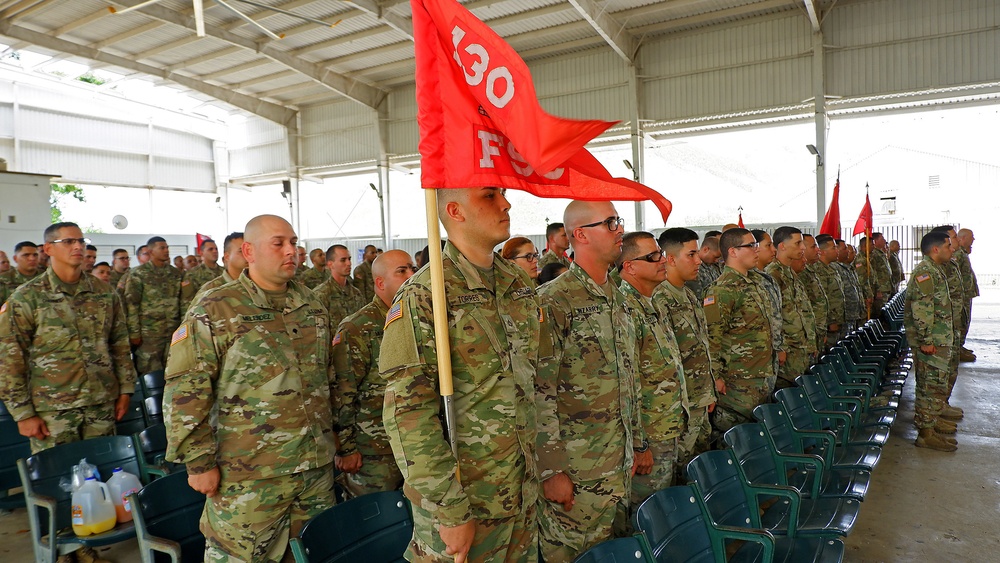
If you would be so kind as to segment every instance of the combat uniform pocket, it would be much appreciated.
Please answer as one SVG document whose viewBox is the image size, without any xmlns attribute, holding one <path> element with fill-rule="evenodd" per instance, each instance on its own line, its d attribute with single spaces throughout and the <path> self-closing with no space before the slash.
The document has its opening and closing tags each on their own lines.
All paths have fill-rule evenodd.
<svg viewBox="0 0 1000 563">
<path fill-rule="evenodd" d="M 245 359 L 239 362 L 241 368 L 236 375 L 242 380 L 242 385 L 254 388 L 262 387 L 285 372 L 287 368 L 282 354 L 275 348 L 276 344 L 267 334 L 264 328 L 258 325 L 240 338 L 228 352 L 229 357 L 240 357 Z"/>
</svg>

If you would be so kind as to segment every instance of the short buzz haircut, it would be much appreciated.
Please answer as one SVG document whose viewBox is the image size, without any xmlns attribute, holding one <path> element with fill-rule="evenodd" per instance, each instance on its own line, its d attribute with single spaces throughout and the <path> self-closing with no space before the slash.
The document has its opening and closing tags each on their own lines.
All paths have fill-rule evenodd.
<svg viewBox="0 0 1000 563">
<path fill-rule="evenodd" d="M 335 252 L 340 249 L 347 251 L 349 255 L 349 249 L 345 245 L 339 244 L 335 244 L 330 246 L 327 250 L 325 254 L 327 261 L 331 263 L 334 262 Z"/>
<path fill-rule="evenodd" d="M 872 239 L 873 241 L 877 240 L 881 238 L 884 238 L 883 233 L 879 232 L 873 232 L 872 235 Z"/>
<path fill-rule="evenodd" d="M 952 225 L 939 225 L 941 226 L 934 227 L 931 232 L 943 232 L 947 233 L 948 231 L 952 231 L 956 228 Z"/>
<path fill-rule="evenodd" d="M 23 241 L 16 244 L 14 248 L 14 254 L 18 253 L 21 249 L 26 248 L 38 248 L 38 245 L 32 242 L 28 241 Z M 55 240 L 54 235 L 52 235 L 53 239 L 51 240 Z"/>
<path fill-rule="evenodd" d="M 52 224 L 45 229 L 43 233 L 43 240 L 47 243 L 57 239 L 59 231 L 64 228 L 79 228 L 78 224 L 71 222 L 59 222 Z M 39 246 L 29 241 L 25 241 L 15 246 L 15 253 L 19 251 L 22 245 L 38 247 Z"/>
<path fill-rule="evenodd" d="M 224 253 L 229 254 L 231 245 L 234 241 L 244 239 L 244 232 L 239 231 L 235 231 L 226 236 L 224 240 L 224 245 L 223 249 Z"/>
<path fill-rule="evenodd" d="M 772 241 L 775 247 L 791 238 L 796 234 L 802 234 L 801 230 L 795 227 L 789 226 L 782 226 L 775 230 L 772 236 Z"/>
<path fill-rule="evenodd" d="M 147 240 L 147 246 L 152 246 L 157 243 L 162 242 L 166 244 L 167 242 L 163 237 L 159 236 L 154 236 Z"/>
<path fill-rule="evenodd" d="M 104 261 L 103 261 L 95 264 L 94 268 L 96 269 L 98 267 L 105 266 L 110 268 L 110 264 L 108 262 Z"/>
<path fill-rule="evenodd" d="M 364 247 L 364 252 L 366 252 L 370 249 L 377 251 L 377 248 L 373 245 L 369 244 Z"/>
<path fill-rule="evenodd" d="M 199 246 L 198 249 L 199 252 L 204 250 L 204 246 L 209 243 L 218 244 L 213 239 L 209 238 L 204 240 L 203 240 Z"/>
<path fill-rule="evenodd" d="M 546 228 L 546 241 L 561 230 L 564 230 L 564 223 L 559 222 L 548 224 Z"/>
<path fill-rule="evenodd" d="M 713 251 L 719 250 L 719 237 L 710 237 L 706 236 L 703 241 L 700 248 L 707 248 Z"/>
<path fill-rule="evenodd" d="M 729 250 L 742 244 L 742 239 L 748 234 L 753 236 L 751 232 L 744 228 L 728 229 L 720 238 L 719 244 L 723 259 L 728 261 L 729 255 Z"/>
<path fill-rule="evenodd" d="M 845 244 L 846 246 L 846 242 L 844 239 L 838 239 L 840 238 L 834 239 L 834 241 L 838 246 L 841 244 Z"/>
<path fill-rule="evenodd" d="M 721 236 L 722 232 L 718 230 L 711 230 L 706 232 L 705 236 L 706 240 L 708 238 L 718 237 Z"/>
<path fill-rule="evenodd" d="M 127 249 L 122 248 L 118 248 L 113 251 L 112 256 L 114 259 L 118 256 L 123 253 L 127 255 L 128 253 Z"/>
<path fill-rule="evenodd" d="M 144 249 L 148 249 L 148 244 L 143 244 L 137 248 L 136 252 L 139 253 Z"/>
<path fill-rule="evenodd" d="M 822 248 L 829 244 L 833 244 L 836 245 L 835 241 L 832 235 L 826 234 L 820 234 L 815 237 L 816 241 L 820 248 Z"/>
<path fill-rule="evenodd" d="M 661 249 L 664 253 L 674 255 L 687 243 L 693 241 L 698 241 L 698 237 L 696 231 L 681 227 L 667 229 L 661 233 L 658 239 L 658 243 Z"/>
<path fill-rule="evenodd" d="M 921 251 L 923 255 L 928 256 L 930 255 L 933 248 L 943 245 L 950 238 L 946 230 L 940 230 L 934 229 L 923 236 L 921 240 Z"/>
<path fill-rule="evenodd" d="M 753 236 L 758 243 L 762 241 L 765 236 L 770 237 L 767 232 L 761 229 L 752 229 L 750 231 Z"/>
<path fill-rule="evenodd" d="M 622 249 L 616 264 L 619 270 L 622 269 L 625 261 L 632 260 L 636 258 L 635 254 L 638 250 L 639 246 L 639 241 L 644 240 L 655 240 L 655 238 L 651 233 L 644 231 L 635 231 L 627 233 L 623 236 Z"/>
<path fill-rule="evenodd" d="M 86 244 L 86 250 L 88 251 L 92 251 L 97 252 L 98 250 L 96 246 L 88 244 L 87 246 Z"/>
</svg>

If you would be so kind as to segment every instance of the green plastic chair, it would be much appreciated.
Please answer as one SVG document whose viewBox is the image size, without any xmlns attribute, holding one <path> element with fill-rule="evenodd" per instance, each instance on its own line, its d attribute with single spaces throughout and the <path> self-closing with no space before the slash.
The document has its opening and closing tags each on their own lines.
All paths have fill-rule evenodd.
<svg viewBox="0 0 1000 563">
<path fill-rule="evenodd" d="M 61 547 L 64 552 L 74 551 L 81 545 L 97 547 L 118 543 L 135 537 L 135 529 L 132 523 L 120 524 L 108 532 L 79 538 L 71 530 L 71 493 L 60 488 L 60 479 L 71 479 L 72 467 L 85 458 L 89 463 L 97 467 L 102 481 L 111 476 L 114 468 L 119 467 L 128 472 L 140 475 L 137 454 L 130 436 L 110 436 L 90 439 L 57 446 L 16 461 L 26 501 L 35 560 L 39 563 L 55 563 Z"/>
<path fill-rule="evenodd" d="M 131 495 L 136 533 L 143 563 L 200 563 L 204 560 L 205 538 L 198 527 L 205 504 L 205 495 L 194 490 L 188 485 L 186 472 L 171 474 L 150 483 L 138 492 Z"/>
<path fill-rule="evenodd" d="M 633 536 L 608 540 L 594 546 L 581 554 L 575 559 L 573 563 L 655 563 L 643 535 L 639 534 Z"/>
<path fill-rule="evenodd" d="M 841 468 L 871 470 L 877 465 L 881 455 L 881 449 L 876 446 L 837 448 L 835 435 L 828 431 L 799 430 L 794 428 L 783 406 L 778 404 L 764 404 L 756 406 L 753 412 L 755 419 L 764 424 L 778 452 L 782 453 L 807 454 L 816 455 L 823 459 L 825 469 Z"/>
<path fill-rule="evenodd" d="M 654 560 L 660 563 L 757 563 L 788 562 L 834 563 L 842 561 L 845 546 L 839 539 L 819 538 L 790 538 L 786 536 L 774 536 L 765 530 L 729 527 L 714 524 L 698 494 L 691 486 L 675 486 L 654 493 L 638 507 L 633 518 L 633 524 L 644 536 Z M 735 552 L 727 559 L 728 547 L 735 547 Z M 738 547 L 727 542 L 743 542 Z"/>
<path fill-rule="evenodd" d="M 407 499 L 398 490 L 365 495 L 331 507 L 308 521 L 297 538 L 291 538 L 291 547 L 297 563 L 345 563 L 359 561 L 369 563 L 404 562 L 403 556 L 412 536 L 413 523 Z"/>
<path fill-rule="evenodd" d="M 166 462 L 164 458 L 167 446 L 167 441 L 165 425 L 161 423 L 150 427 L 132 435 L 133 442 L 139 455 L 140 476 L 143 482 L 150 482 L 155 479 L 176 472 L 182 472 L 186 470 L 183 464 Z"/>
<path fill-rule="evenodd" d="M 25 507 L 24 493 L 9 494 L 11 489 L 19 488 L 21 484 L 16 465 L 17 460 L 30 456 L 30 442 L 28 438 L 20 434 L 17 424 L 7 410 L 4 404 L 0 401 L 0 514 L 15 508 Z"/>
<path fill-rule="evenodd" d="M 146 428 L 147 427 L 144 404 L 145 397 L 140 387 L 137 387 L 134 394 L 131 397 L 128 409 L 122 419 L 116 422 L 116 434 L 123 436 L 130 436 Z"/>
</svg>

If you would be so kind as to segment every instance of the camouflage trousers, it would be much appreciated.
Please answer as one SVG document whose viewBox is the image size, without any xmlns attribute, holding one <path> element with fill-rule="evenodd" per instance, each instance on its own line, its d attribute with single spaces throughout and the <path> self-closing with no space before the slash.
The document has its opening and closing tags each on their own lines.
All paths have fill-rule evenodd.
<svg viewBox="0 0 1000 563">
<path fill-rule="evenodd" d="M 202 515 L 200 528 L 206 539 L 205 561 L 216 563 L 271 563 L 292 560 L 288 538 L 297 535 L 308 519 L 334 505 L 332 466 L 328 465 L 317 469 L 267 479 L 230 482 L 223 481 L 216 496 L 208 498 Z"/>
<path fill-rule="evenodd" d="M 30 438 L 30 446 L 32 454 L 59 445 L 102 436 L 110 436 L 115 434 L 114 401 L 104 404 L 54 411 L 41 412 L 37 413 L 45 423 L 50 435 L 42 441 L 36 438 Z"/>
<path fill-rule="evenodd" d="M 529 504 L 518 514 L 504 518 L 476 520 L 476 529 L 474 539 L 467 560 L 471 563 L 501 562 L 506 563 L 538 563 L 538 530 L 537 507 L 533 504 Z M 414 525 L 413 538 L 405 555 L 407 561 L 414 563 L 452 563 L 455 557 L 446 554 L 446 547 L 438 532 L 438 523 L 432 514 L 415 503 L 411 503 Z"/>
<path fill-rule="evenodd" d="M 403 478 L 393 455 L 362 455 L 362 468 L 356 473 L 342 473 L 338 480 L 345 488 L 348 498 L 355 498 L 368 494 L 377 492 L 397 490 L 402 486 Z"/>
<path fill-rule="evenodd" d="M 134 350 L 134 358 L 138 374 L 140 378 L 144 375 L 153 372 L 165 369 L 167 353 L 169 347 L 171 331 L 164 337 L 155 337 L 143 336 L 142 344 Z"/>
<path fill-rule="evenodd" d="M 933 427 L 946 403 L 949 391 L 950 368 L 949 370 L 951 348 L 939 348 L 937 354 L 933 355 L 922 354 L 918 349 L 914 355 L 916 380 L 914 412 L 914 425 L 919 429 Z"/>
<path fill-rule="evenodd" d="M 710 443 L 712 428 L 707 407 L 692 407 L 689 412 L 688 427 L 678 440 L 678 448 L 675 477 L 675 483 L 686 483 L 685 472 L 688 463 L 699 454 L 710 449 Z"/>
<path fill-rule="evenodd" d="M 770 396 L 774 389 L 775 381 L 774 375 L 763 378 L 730 378 L 726 380 L 726 393 L 721 395 L 711 418 L 713 428 L 718 433 L 723 433 L 733 426 L 746 422 L 754 422 L 752 411 L 758 405 L 770 402 Z"/>
<path fill-rule="evenodd" d="M 786 360 L 784 364 L 779 367 L 778 378 L 776 385 L 778 389 L 786 387 L 795 386 L 795 378 L 806 373 L 809 366 L 810 353 L 806 348 L 789 347 L 786 351 Z"/>
<path fill-rule="evenodd" d="M 662 489 L 670 487 L 674 484 L 679 450 L 679 438 L 676 437 L 668 440 L 650 442 L 649 449 L 652 453 L 653 463 L 651 472 L 645 475 L 635 474 L 632 479 L 630 504 L 633 510 L 647 498 L 654 493 Z"/>
<path fill-rule="evenodd" d="M 542 560 L 546 563 L 570 563 L 581 553 L 599 543 L 614 538 L 616 528 L 624 531 L 628 514 L 627 501 L 624 493 L 628 488 L 611 486 L 611 480 L 576 482 L 574 494 L 574 505 L 568 513 L 561 504 L 550 502 L 540 495 L 539 500 L 539 541 Z"/>
<path fill-rule="evenodd" d="M 949 361 L 949 371 L 946 403 L 950 398 L 957 380 L 960 361 L 960 347 L 957 347 L 950 349 L 952 352 Z M 960 331 L 956 331 L 955 338 L 955 342 L 959 342 L 961 338 Z"/>
<path fill-rule="evenodd" d="M 972 299 L 968 299 L 963 307 L 962 324 L 961 336 L 960 343 L 962 347 L 964 347 L 971 324 L 971 312 L 973 301 Z"/>
</svg>

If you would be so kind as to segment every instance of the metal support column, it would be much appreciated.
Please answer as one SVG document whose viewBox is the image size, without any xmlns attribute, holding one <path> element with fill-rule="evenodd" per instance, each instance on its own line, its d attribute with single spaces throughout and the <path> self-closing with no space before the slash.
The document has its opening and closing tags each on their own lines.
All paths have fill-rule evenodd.
<svg viewBox="0 0 1000 563">
<path fill-rule="evenodd" d="M 381 101 L 376 110 L 377 130 L 379 142 L 379 152 L 377 165 L 378 179 L 378 193 L 382 223 L 383 248 L 387 251 L 393 248 L 391 229 L 389 161 L 389 121 L 388 96 Z"/>
<path fill-rule="evenodd" d="M 22 133 L 19 98 L 19 84 L 15 81 L 12 85 L 13 103 L 12 110 L 13 132 L 13 157 L 8 168 L 9 171 L 22 171 L 21 162 L 21 152 L 20 137 Z"/>
<path fill-rule="evenodd" d="M 825 107 L 825 57 L 822 30 L 813 33 L 813 88 L 815 99 L 815 145 L 817 150 L 816 161 L 816 181 L 817 225 L 821 225 L 826 211 L 826 197 L 825 178 L 827 137 L 829 123 Z"/>
<path fill-rule="evenodd" d="M 642 114 L 641 85 L 638 74 L 639 70 L 634 63 L 629 63 L 629 110 L 631 126 L 630 136 L 632 153 L 632 165 L 633 179 L 637 182 L 644 183 L 644 142 L 641 118 Z M 639 201 L 635 203 L 635 217 L 636 225 L 634 230 L 638 231 L 645 230 L 645 221 L 644 202 Z"/>
<path fill-rule="evenodd" d="M 289 157 L 289 165 L 288 172 L 290 187 L 289 199 L 291 222 L 293 229 L 297 235 L 302 236 L 300 214 L 299 183 L 301 173 L 300 148 L 301 114 L 297 113 L 295 119 L 286 126 L 286 140 Z"/>
</svg>

